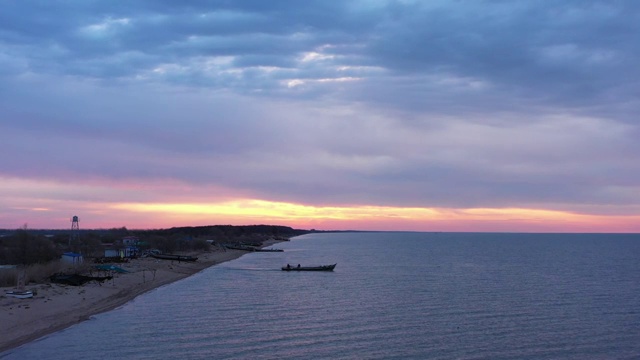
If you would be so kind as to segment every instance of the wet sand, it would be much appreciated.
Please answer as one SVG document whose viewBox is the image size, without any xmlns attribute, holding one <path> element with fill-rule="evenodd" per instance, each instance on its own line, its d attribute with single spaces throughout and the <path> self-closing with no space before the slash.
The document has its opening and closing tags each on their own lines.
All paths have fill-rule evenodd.
<svg viewBox="0 0 640 360">
<path fill-rule="evenodd" d="M 211 266 L 238 258 L 248 252 L 240 250 L 220 250 L 188 255 L 198 255 L 197 262 L 181 262 L 148 258 L 136 259 L 126 263 L 116 265 L 131 272 L 113 274 L 114 278 L 100 284 L 94 281 L 87 283 L 82 286 L 72 286 L 56 284 L 40 284 L 26 286 L 26 290 L 34 290 L 34 297 L 30 299 L 18 299 L 5 296 L 5 291 L 14 290 L 13 288 L 0 288 L 0 348 L 0 352 L 8 350 L 88 319 L 93 315 L 113 309 L 126 303 L 141 294 L 158 287 L 187 277 Z M 268 242 L 265 246 L 275 243 Z"/>
</svg>

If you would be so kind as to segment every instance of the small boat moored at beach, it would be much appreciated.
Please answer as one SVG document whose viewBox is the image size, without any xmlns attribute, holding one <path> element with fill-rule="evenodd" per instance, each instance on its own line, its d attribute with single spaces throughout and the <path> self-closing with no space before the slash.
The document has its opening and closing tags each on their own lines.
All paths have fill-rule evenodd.
<svg viewBox="0 0 640 360">
<path fill-rule="evenodd" d="M 283 272 L 284 271 L 333 271 L 335 267 L 337 264 L 328 265 L 314 266 L 308 267 L 310 266 L 300 266 L 299 264 L 296 266 L 291 266 L 290 264 L 286 264 L 288 265 L 282 267 Z"/>
<path fill-rule="evenodd" d="M 285 251 L 282 249 L 268 248 L 264 248 L 258 247 L 262 245 L 247 245 L 241 244 L 237 245 L 229 244 L 223 244 L 224 248 L 227 249 L 234 250 L 238 250 L 254 252 L 281 252 Z"/>
<path fill-rule="evenodd" d="M 185 255 L 167 254 L 161 254 L 151 253 L 150 256 L 157 259 L 169 260 L 182 261 L 192 262 L 197 260 L 199 258 L 192 256 Z"/>
<path fill-rule="evenodd" d="M 252 252 L 257 250 L 257 247 L 249 245 L 238 244 L 238 245 L 227 244 L 223 244 L 223 246 L 225 249 L 234 250 L 251 251 Z"/>
<path fill-rule="evenodd" d="M 21 299 L 32 298 L 33 296 L 33 292 L 31 291 L 6 291 L 5 294 L 6 296 Z"/>
</svg>

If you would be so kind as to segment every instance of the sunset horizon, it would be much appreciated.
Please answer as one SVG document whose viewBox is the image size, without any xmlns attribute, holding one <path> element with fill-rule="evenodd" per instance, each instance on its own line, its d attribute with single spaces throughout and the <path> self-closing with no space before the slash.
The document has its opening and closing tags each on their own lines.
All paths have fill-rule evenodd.
<svg viewBox="0 0 640 360">
<path fill-rule="evenodd" d="M 406 231 L 429 232 L 493 232 L 546 233 L 640 233 L 640 216 L 608 216 L 570 213 L 565 211 L 509 208 L 505 209 L 488 209 L 484 208 L 466 209 L 401 208 L 374 206 L 336 207 L 317 207 L 306 205 L 250 200 L 235 200 L 219 204 L 169 204 L 139 203 L 94 204 L 67 216 L 62 214 L 51 216 L 57 211 L 47 208 L 21 209 L 25 212 L 34 212 L 33 221 L 21 221 L 16 219 L 13 226 L 0 226 L 5 229 L 51 229 L 62 230 L 70 227 L 73 216 L 78 216 L 82 229 L 104 229 L 124 227 L 131 230 L 141 230 L 219 225 L 247 226 L 252 225 L 278 225 L 307 230 L 334 231 Z"/>
</svg>

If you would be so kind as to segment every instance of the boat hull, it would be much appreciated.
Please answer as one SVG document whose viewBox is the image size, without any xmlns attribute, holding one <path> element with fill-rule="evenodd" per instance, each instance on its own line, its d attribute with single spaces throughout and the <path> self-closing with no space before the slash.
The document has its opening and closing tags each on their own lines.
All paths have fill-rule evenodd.
<svg viewBox="0 0 640 360">
<path fill-rule="evenodd" d="M 331 264 L 333 265 L 328 265 L 309 267 L 288 266 L 284 266 L 282 267 L 282 271 L 333 271 L 335 267 L 338 264 Z"/>
<path fill-rule="evenodd" d="M 152 257 L 157 259 L 168 260 L 180 261 L 191 262 L 195 261 L 198 259 L 197 257 L 181 255 L 167 254 L 151 254 Z"/>
<path fill-rule="evenodd" d="M 8 291 L 4 293 L 6 294 L 5 295 L 9 297 L 15 297 L 13 298 L 23 299 L 32 298 L 33 296 L 33 292 L 29 291 Z"/>
</svg>

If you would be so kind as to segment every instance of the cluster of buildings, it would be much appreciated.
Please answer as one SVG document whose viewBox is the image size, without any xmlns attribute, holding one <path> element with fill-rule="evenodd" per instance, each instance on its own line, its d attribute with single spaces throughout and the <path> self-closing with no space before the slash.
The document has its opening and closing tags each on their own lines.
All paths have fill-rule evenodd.
<svg viewBox="0 0 640 360">
<path fill-rule="evenodd" d="M 121 241 L 114 243 L 103 244 L 103 258 L 134 258 L 141 255 L 140 245 L 141 246 L 145 244 L 136 236 L 126 236 L 121 239 Z M 62 258 L 63 261 L 76 265 L 82 263 L 84 260 L 82 254 L 71 252 L 64 252 Z"/>
</svg>

